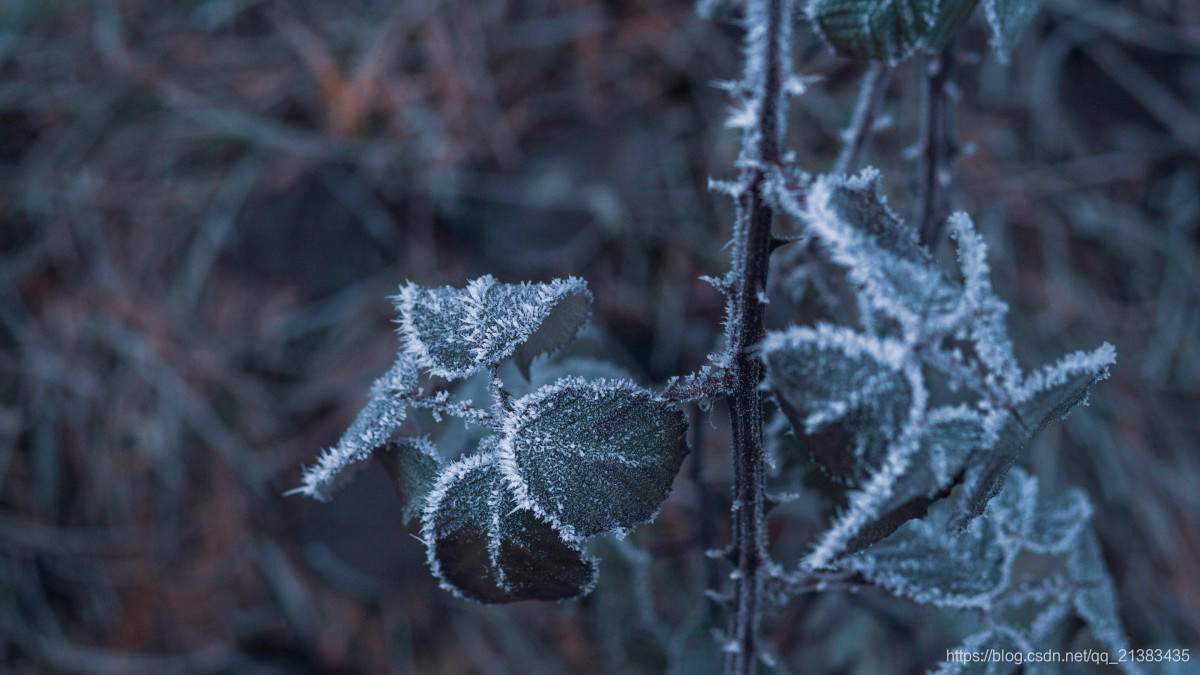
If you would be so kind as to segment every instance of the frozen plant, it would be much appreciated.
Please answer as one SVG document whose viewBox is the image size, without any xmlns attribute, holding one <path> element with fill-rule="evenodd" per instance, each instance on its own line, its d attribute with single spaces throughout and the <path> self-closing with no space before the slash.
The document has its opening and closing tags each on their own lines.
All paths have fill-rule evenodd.
<svg viewBox="0 0 1200 675">
<path fill-rule="evenodd" d="M 1042 429 L 1073 411 L 1116 361 L 1108 343 L 1027 372 L 1018 364 L 1005 324 L 1006 305 L 992 288 L 985 243 L 964 212 L 944 217 L 943 189 L 953 157 L 949 117 L 954 35 L 972 12 L 977 0 L 813 0 L 803 9 L 790 0 L 746 0 L 723 10 L 741 15 L 745 30 L 745 72 L 726 87 L 735 99 L 729 125 L 744 135 L 735 180 L 713 183 L 736 202 L 729 273 L 710 282 L 726 297 L 724 347 L 696 372 L 673 379 L 658 393 L 641 387 L 605 363 L 539 359 L 569 343 L 588 319 L 591 295 L 581 279 L 506 285 L 487 275 L 460 288 L 405 285 L 396 297 L 401 348 L 393 367 L 373 385 L 370 400 L 342 438 L 306 471 L 297 492 L 324 500 L 366 459 L 377 456 L 393 476 L 407 520 L 418 520 L 429 566 L 443 587 L 455 595 L 485 603 L 572 599 L 593 589 L 599 568 L 587 541 L 604 533 L 624 534 L 655 517 L 687 452 L 682 404 L 722 399 L 729 407 L 734 475 L 731 543 L 720 553 L 732 564 L 730 589 L 707 589 L 728 608 L 728 629 L 718 637 L 730 673 L 749 673 L 776 659 L 760 640 L 764 605 L 800 593 L 870 585 L 918 603 L 978 613 L 984 630 L 967 638 L 963 649 L 1044 650 L 1059 624 L 1073 616 L 1087 623 L 1098 643 L 1115 652 L 1125 645 L 1112 587 L 1088 522 L 1093 510 L 1084 493 L 1044 494 L 1035 478 L 1013 464 Z M 782 144 L 788 103 L 811 83 L 792 70 L 790 29 L 801 10 L 824 41 L 839 54 L 872 61 L 835 172 L 815 177 L 801 171 Z M 768 550 L 766 474 L 764 424 L 769 410 L 779 410 L 811 460 L 844 490 L 845 504 L 802 560 L 776 563 Z M 891 68 L 916 54 L 927 64 L 915 223 L 904 222 L 881 195 L 882 176 L 872 168 L 856 170 Z M 825 285 L 842 284 L 852 307 L 840 321 L 766 331 L 769 254 L 782 246 L 804 247 L 833 274 Z M 409 409 L 429 409 L 437 421 L 452 416 L 477 430 L 472 451 L 450 462 L 428 437 L 395 436 Z M 1033 0 L 983 0 L 992 44 L 1004 59 L 1037 8 Z M 619 555 L 628 577 L 645 585 L 644 554 L 618 540 L 604 545 Z M 686 652 L 644 605 L 632 610 L 669 654 Z M 936 264 L 934 252 L 946 224 L 958 250 L 958 269 L 953 274 Z M 786 241 L 772 235 L 772 223 L 784 215 L 800 224 L 800 237 Z M 1055 560 L 1034 576 L 1017 562 L 1031 554 Z"/>
</svg>

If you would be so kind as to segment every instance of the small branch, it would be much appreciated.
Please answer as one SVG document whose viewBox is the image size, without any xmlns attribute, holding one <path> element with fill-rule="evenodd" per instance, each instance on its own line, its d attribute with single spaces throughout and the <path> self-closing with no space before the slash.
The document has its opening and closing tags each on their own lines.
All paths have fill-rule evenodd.
<svg viewBox="0 0 1200 675">
<path fill-rule="evenodd" d="M 508 412 L 512 410 L 511 397 L 510 392 L 506 389 L 502 380 L 499 376 L 499 364 L 491 364 L 488 366 L 489 382 L 489 387 L 498 413 Z"/>
<path fill-rule="evenodd" d="M 768 580 L 768 589 L 774 596 L 784 598 L 803 594 L 836 590 L 857 590 L 870 584 L 857 573 L 827 572 L 811 572 L 802 574 L 772 574 Z"/>
<path fill-rule="evenodd" d="M 850 126 L 843 133 L 844 144 L 833 168 L 833 174 L 849 174 L 856 170 L 875 130 L 877 114 L 891 80 L 892 67 L 884 61 L 874 61 L 864 75 Z"/>
<path fill-rule="evenodd" d="M 704 366 L 699 370 L 684 376 L 671 378 L 668 382 L 661 395 L 666 400 L 679 403 L 693 402 L 720 398 L 728 394 L 730 390 L 729 370 L 725 368 L 710 366 Z"/>
<path fill-rule="evenodd" d="M 945 189 L 951 180 L 951 168 L 957 152 L 954 136 L 954 80 L 957 52 L 956 41 L 952 38 L 939 52 L 926 55 L 926 69 L 922 91 L 922 124 L 919 144 L 920 154 L 916 211 L 914 219 L 922 243 L 932 248 L 939 239 L 945 216 Z"/>
<path fill-rule="evenodd" d="M 478 425 L 494 429 L 499 427 L 499 416 L 475 407 L 471 401 L 451 401 L 449 391 L 440 391 L 432 395 L 427 395 L 419 391 L 415 393 L 396 390 L 391 393 L 411 407 L 431 410 L 436 418 L 443 414 L 449 415 Z"/>
<path fill-rule="evenodd" d="M 735 558 L 733 607 L 729 640 L 725 645 L 728 672 L 734 675 L 754 674 L 760 657 L 759 638 L 762 610 L 763 568 L 766 563 L 765 468 L 761 385 L 764 367 L 753 349 L 765 336 L 765 298 L 774 211 L 770 197 L 773 169 L 784 165 L 781 148 L 787 100 L 786 85 L 790 75 L 790 25 L 793 15 L 793 0 L 754 0 L 747 5 L 746 66 L 742 87 L 747 123 L 738 164 L 737 216 L 732 239 L 731 287 L 726 308 L 727 343 L 731 390 L 728 396 L 734 466 L 733 535 L 732 550 Z"/>
</svg>

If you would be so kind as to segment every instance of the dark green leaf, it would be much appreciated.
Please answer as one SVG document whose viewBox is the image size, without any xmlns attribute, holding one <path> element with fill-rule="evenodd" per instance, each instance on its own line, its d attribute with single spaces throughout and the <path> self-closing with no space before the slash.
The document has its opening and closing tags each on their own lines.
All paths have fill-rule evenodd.
<svg viewBox="0 0 1200 675">
<path fill-rule="evenodd" d="M 578 545 L 564 538 L 558 530 L 529 510 L 519 507 L 498 467 L 496 454 L 485 450 L 446 467 L 428 496 L 422 520 L 422 532 L 431 569 L 444 588 L 458 596 L 484 603 L 505 603 L 526 600 L 559 600 L 587 594 L 594 584 L 597 572 L 595 560 L 585 554 Z"/>
<path fill-rule="evenodd" d="M 532 508 L 571 535 L 585 537 L 615 529 L 630 529 L 652 518 L 667 495 L 687 450 L 685 442 L 686 419 L 678 407 L 655 397 L 652 393 L 626 381 L 587 381 L 577 378 L 564 378 L 517 401 L 505 427 L 500 449 L 503 468 L 522 505 Z"/>
</svg>

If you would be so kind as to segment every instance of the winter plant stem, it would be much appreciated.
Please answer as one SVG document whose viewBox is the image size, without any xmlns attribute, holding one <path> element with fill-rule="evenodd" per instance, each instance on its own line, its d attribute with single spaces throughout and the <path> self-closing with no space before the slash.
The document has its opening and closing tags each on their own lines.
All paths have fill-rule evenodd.
<svg viewBox="0 0 1200 675">
<path fill-rule="evenodd" d="M 957 53 L 956 41 L 952 38 L 940 51 L 926 55 L 926 66 L 922 86 L 921 134 L 919 144 L 920 160 L 915 221 L 922 243 L 931 248 L 939 238 L 945 214 L 945 190 L 949 181 L 951 166 L 957 151 L 954 135 L 954 98 L 952 90 Z"/>
<path fill-rule="evenodd" d="M 788 53 L 787 22 L 790 18 L 790 0 L 755 0 L 750 7 L 746 50 L 747 70 L 744 86 L 753 121 L 745 133 L 740 165 L 737 219 L 734 226 L 730 301 L 727 307 L 732 391 L 727 399 L 731 421 L 735 477 L 733 514 L 734 606 L 726 672 L 741 675 L 756 671 L 765 554 L 765 484 L 761 385 L 764 366 L 753 350 L 765 336 L 765 297 L 774 210 L 767 198 L 769 168 L 781 164 L 781 128 L 786 104 L 785 87 L 789 74 L 785 60 Z"/>
<path fill-rule="evenodd" d="M 849 174 L 857 168 L 874 131 L 878 111 L 891 79 L 892 67 L 884 61 L 873 61 L 865 74 L 850 126 L 844 133 L 844 145 L 835 163 L 833 174 Z"/>
</svg>

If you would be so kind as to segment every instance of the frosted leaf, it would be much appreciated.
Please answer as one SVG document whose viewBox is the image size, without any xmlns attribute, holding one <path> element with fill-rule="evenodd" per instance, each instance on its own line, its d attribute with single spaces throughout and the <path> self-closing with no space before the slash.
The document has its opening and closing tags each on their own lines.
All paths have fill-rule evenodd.
<svg viewBox="0 0 1200 675">
<path fill-rule="evenodd" d="M 678 407 L 627 381 L 589 380 L 564 378 L 516 401 L 504 427 L 500 448 L 501 466 L 521 505 L 535 510 L 570 536 L 585 537 L 615 529 L 629 529 L 652 518 L 670 492 L 671 484 L 687 452 L 685 441 L 686 419 Z"/>
<path fill-rule="evenodd" d="M 1038 479 L 1019 467 L 1014 467 L 1009 473 L 1005 488 L 987 506 L 987 516 L 997 523 L 1003 535 L 1025 550 L 1043 554 L 1064 554 L 1070 549 L 1092 515 L 1092 506 L 1083 491 L 1073 488 L 1058 494 L 1046 495 L 1041 492 Z"/>
<path fill-rule="evenodd" d="M 1088 625 L 1094 637 L 1112 653 L 1128 649 L 1128 641 L 1118 615 L 1116 592 L 1106 570 L 1099 543 L 1094 533 L 1089 529 L 1078 539 L 1077 544 L 1067 557 L 1067 565 L 1073 581 L 1082 586 L 1074 595 L 1073 602 L 1076 612 Z M 1127 672 L 1141 672 L 1133 662 L 1122 663 Z"/>
<path fill-rule="evenodd" d="M 907 365 L 905 371 L 911 396 L 906 422 L 894 440 L 889 443 L 886 453 L 872 473 L 849 494 L 847 507 L 820 538 L 805 562 L 808 567 L 817 569 L 829 566 L 833 560 L 859 541 L 863 533 L 888 514 L 887 507 L 895 495 L 896 486 L 912 465 L 914 457 L 920 449 L 928 396 L 920 369 L 913 365 Z"/>
<path fill-rule="evenodd" d="M 518 368 L 526 375 L 531 360 L 539 354 L 552 351 L 570 341 L 588 318 L 591 296 L 583 281 L 574 277 L 545 283 L 501 284 L 489 275 L 471 281 L 463 290 L 450 287 L 428 288 L 406 283 L 394 299 L 400 315 L 400 331 L 404 351 L 418 365 L 435 375 L 449 379 L 467 377 L 483 367 L 513 356 Z"/>
<path fill-rule="evenodd" d="M 427 562 L 442 588 L 458 596 L 484 603 L 504 603 L 525 600 L 560 600 L 587 594 L 594 585 L 597 573 L 596 561 L 585 554 L 577 544 L 565 538 L 558 530 L 529 510 L 520 508 L 500 470 L 495 453 L 488 451 L 495 440 L 482 443 L 483 450 L 451 465 L 443 471 L 427 498 L 422 518 L 422 536 L 427 549 Z"/>
<path fill-rule="evenodd" d="M 978 0 L 811 0 L 808 6 L 808 16 L 826 43 L 837 53 L 856 58 L 896 62 L 905 58 L 921 47 L 937 48 L 967 19 Z"/>
<path fill-rule="evenodd" d="M 417 370 L 402 354 L 387 373 L 373 383 L 368 402 L 333 448 L 321 452 L 315 464 L 303 472 L 302 485 L 287 494 L 297 493 L 325 501 L 352 476 L 353 472 L 346 469 L 361 469 L 361 462 L 371 456 L 372 452 L 385 443 L 406 417 L 406 406 L 401 395 L 416 390 Z"/>
<path fill-rule="evenodd" d="M 392 479 L 403 505 L 403 517 L 407 523 L 419 518 L 424 506 L 424 498 L 432 488 L 442 468 L 442 459 L 436 448 L 427 437 L 406 437 L 388 441 L 375 451 L 375 456 L 383 465 Z"/>
<path fill-rule="evenodd" d="M 1020 632 L 1008 626 L 997 625 L 991 628 L 972 635 L 964 639 L 963 643 L 949 651 L 965 653 L 969 659 L 971 654 L 983 654 L 991 650 L 1010 653 L 1019 652 L 1023 654 L 1033 651 L 1033 648 Z M 960 660 L 943 661 L 937 670 L 931 672 L 940 675 L 1005 675 L 1012 673 L 1021 672 L 1022 664 L 992 660 L 992 662 Z M 1028 663 L 1026 672 L 1036 672 L 1029 668 L 1039 664 Z"/>
<path fill-rule="evenodd" d="M 969 453 L 980 446 L 983 431 L 982 416 L 964 406 L 938 408 L 929 412 L 920 442 L 920 449 L 914 454 L 907 471 L 896 480 L 891 496 L 880 505 L 878 515 L 847 543 L 846 552 L 853 553 L 885 538 L 906 522 L 925 516 L 930 506 L 949 495 Z"/>
<path fill-rule="evenodd" d="M 909 521 L 889 537 L 862 552 L 846 558 L 839 564 L 842 569 L 858 572 L 874 584 L 920 603 L 946 607 L 988 607 L 993 595 L 1007 586 L 1010 551 L 999 544 L 992 521 L 982 518 L 957 536 L 948 536 L 941 522 L 942 513 L 935 509 L 926 519 Z"/>
<path fill-rule="evenodd" d="M 818 323 L 815 327 L 797 327 L 781 332 L 770 332 L 762 345 L 762 356 L 767 365 L 767 379 L 775 392 L 781 409 L 789 419 L 814 458 L 831 477 L 842 482 L 860 481 L 881 458 L 890 440 L 895 438 L 907 415 L 911 397 L 909 382 L 901 367 L 907 353 L 900 342 L 863 335 L 847 328 Z"/>
<path fill-rule="evenodd" d="M 988 369 L 1005 391 L 1009 391 L 1021 382 L 1022 374 L 1015 357 L 1013 347 L 1007 333 L 1004 320 L 1009 307 L 995 295 L 990 278 L 990 267 L 987 260 L 987 247 L 967 214 L 960 212 L 952 215 L 948 221 L 951 234 L 958 246 L 958 255 L 963 276 L 965 309 L 970 310 L 975 316 L 968 324 L 968 331 L 980 360 Z"/>
<path fill-rule="evenodd" d="M 951 528 L 960 529 L 983 512 L 988 502 L 1003 488 L 1005 476 L 1024 448 L 1049 424 L 1063 418 L 1077 405 L 1086 401 L 1089 386 L 1108 377 L 1108 369 L 1115 361 L 1115 349 L 1107 343 L 1092 352 L 1076 352 L 1061 359 L 1057 363 L 1034 372 L 1013 392 L 1012 411 L 998 411 L 993 426 L 996 440 L 991 449 L 977 454 L 969 460 L 957 513 L 950 521 Z"/>
<path fill-rule="evenodd" d="M 983 0 L 985 15 L 990 28 L 990 43 L 994 51 L 1001 61 L 1007 61 L 1020 37 L 1040 8 L 1042 0 Z"/>
<path fill-rule="evenodd" d="M 953 313 L 960 305 L 960 293 L 935 265 L 931 253 L 918 242 L 915 229 L 901 220 L 888 206 L 879 193 L 879 172 L 867 167 L 857 177 L 823 176 L 812 183 L 804 211 L 800 215 L 811 233 L 821 244 L 819 250 L 833 262 L 845 269 L 859 296 L 867 301 L 872 309 L 898 321 L 908 334 L 918 334 L 928 318 Z"/>
</svg>

